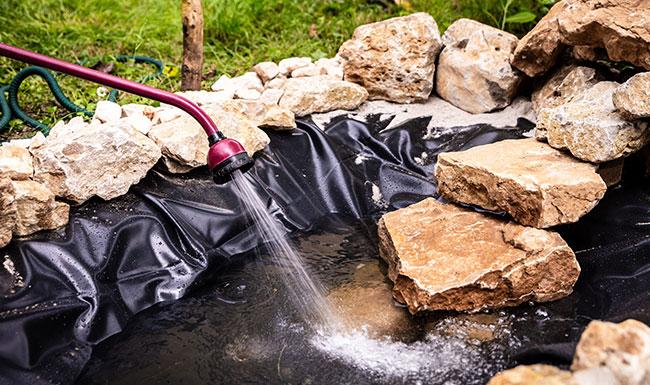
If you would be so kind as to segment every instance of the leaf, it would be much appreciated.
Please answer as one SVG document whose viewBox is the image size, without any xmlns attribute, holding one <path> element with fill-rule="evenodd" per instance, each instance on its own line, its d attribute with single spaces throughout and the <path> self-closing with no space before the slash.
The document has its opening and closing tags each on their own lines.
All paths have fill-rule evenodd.
<svg viewBox="0 0 650 385">
<path fill-rule="evenodd" d="M 552 5 L 557 1 L 555 0 L 538 0 L 538 3 L 541 5 L 547 6 Z"/>
<path fill-rule="evenodd" d="M 510 16 L 505 19 L 506 23 L 515 23 L 519 24 L 528 23 L 535 21 L 536 17 L 537 16 L 533 13 L 528 11 L 524 11 Z"/>
</svg>

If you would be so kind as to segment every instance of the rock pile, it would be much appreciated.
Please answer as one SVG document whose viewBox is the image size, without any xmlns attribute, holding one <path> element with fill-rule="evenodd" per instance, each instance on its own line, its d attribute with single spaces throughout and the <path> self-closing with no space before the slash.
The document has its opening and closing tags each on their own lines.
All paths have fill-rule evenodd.
<svg viewBox="0 0 650 385">
<path fill-rule="evenodd" d="M 598 321 L 592 321 L 583 333 L 577 346 L 570 372 L 547 365 L 520 366 L 497 374 L 487 385 L 595 385 L 644 385 L 650 383 L 650 328 L 643 323 L 633 320 L 628 320 L 617 324 Z"/>
</svg>

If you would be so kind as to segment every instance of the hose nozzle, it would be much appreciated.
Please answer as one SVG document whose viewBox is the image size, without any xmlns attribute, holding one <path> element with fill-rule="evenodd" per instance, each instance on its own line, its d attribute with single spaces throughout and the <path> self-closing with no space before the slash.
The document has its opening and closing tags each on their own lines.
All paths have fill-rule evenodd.
<svg viewBox="0 0 650 385">
<path fill-rule="evenodd" d="M 207 158 L 208 166 L 213 175 L 214 181 L 219 184 L 229 181 L 232 172 L 239 169 L 243 172 L 248 171 L 252 166 L 254 162 L 240 143 L 233 139 L 227 138 L 220 132 L 209 136 L 210 147 Z"/>
</svg>

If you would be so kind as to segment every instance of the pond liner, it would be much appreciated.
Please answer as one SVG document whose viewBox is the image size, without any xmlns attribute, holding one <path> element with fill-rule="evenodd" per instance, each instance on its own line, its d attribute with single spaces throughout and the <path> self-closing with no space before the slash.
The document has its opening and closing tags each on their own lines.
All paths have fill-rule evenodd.
<svg viewBox="0 0 650 385">
<path fill-rule="evenodd" d="M 259 246 L 259 238 L 248 224 L 230 184 L 216 186 L 205 168 L 185 175 L 171 176 L 156 169 L 124 196 L 107 202 L 97 199 L 72 209 L 70 223 L 65 229 L 37 234 L 29 239 L 15 240 L 0 252 L 0 256 L 9 255 L 24 279 L 24 286 L 0 296 L 0 384 L 72 384 L 79 377 L 96 344 L 121 331 L 133 316 L 157 303 L 179 299 L 198 287 L 207 285 L 226 266 Z M 506 139 L 523 137 L 532 125 L 521 119 L 519 127 L 500 129 L 484 125 L 446 129 L 427 136 L 428 118 L 418 118 L 383 133 L 386 122 L 371 118 L 367 123 L 339 116 L 331 121 L 323 132 L 309 118 L 298 120 L 298 128 L 290 132 L 267 131 L 272 140 L 270 146 L 256 157 L 255 167 L 246 176 L 254 179 L 271 212 L 290 231 L 308 230 L 322 218 L 334 215 L 374 221 L 385 212 L 410 205 L 429 196 L 437 196 L 433 173 L 436 155 Z M 559 301 L 543 304 L 547 314 L 541 322 L 539 317 L 522 317 L 512 325 L 512 333 L 523 341 L 513 354 L 518 363 L 548 362 L 567 366 L 583 329 L 592 318 L 618 322 L 631 317 L 650 324 L 650 189 L 632 161 L 622 184 L 609 190 L 601 204 L 577 223 L 556 228 L 575 251 L 583 271 L 572 295 Z M 534 308 L 524 305 L 518 310 L 524 314 Z"/>
</svg>

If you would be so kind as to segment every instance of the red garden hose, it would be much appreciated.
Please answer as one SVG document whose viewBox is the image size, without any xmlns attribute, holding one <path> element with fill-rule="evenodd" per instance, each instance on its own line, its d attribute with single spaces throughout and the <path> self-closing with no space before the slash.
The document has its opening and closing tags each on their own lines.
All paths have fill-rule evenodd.
<svg viewBox="0 0 650 385">
<path fill-rule="evenodd" d="M 227 180 L 231 172 L 237 169 L 245 171 L 252 166 L 253 161 L 248 155 L 242 145 L 235 140 L 226 138 L 218 129 L 213 120 L 200 108 L 194 103 L 179 95 L 84 67 L 23 49 L 0 43 L 0 55 L 13 59 L 94 82 L 106 86 L 171 105 L 181 109 L 191 115 L 202 127 L 208 136 L 210 147 L 208 154 L 208 165 L 214 176 L 216 181 L 220 183 Z"/>
</svg>

